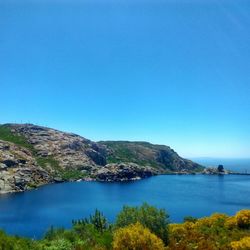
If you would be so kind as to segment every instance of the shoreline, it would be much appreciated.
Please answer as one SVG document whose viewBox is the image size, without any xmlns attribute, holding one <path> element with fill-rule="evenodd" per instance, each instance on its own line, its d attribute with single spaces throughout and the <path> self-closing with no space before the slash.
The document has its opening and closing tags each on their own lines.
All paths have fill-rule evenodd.
<svg viewBox="0 0 250 250">
<path fill-rule="evenodd" d="M 126 179 L 118 181 L 109 181 L 93 179 L 89 177 L 87 177 L 82 179 L 59 181 L 61 182 L 57 181 L 47 183 L 37 186 L 37 187 L 19 191 L 7 192 L 0 192 L 0 197 L 4 195 L 14 194 L 23 193 L 28 191 L 37 190 L 42 187 L 47 185 L 51 185 L 63 183 L 78 182 L 91 182 L 110 183 L 118 183 L 133 182 L 147 179 L 152 177 L 168 175 L 196 175 L 219 176 L 237 175 L 242 176 L 250 176 L 250 173 L 231 172 L 225 173 L 190 173 L 178 172 L 174 172 L 172 173 L 164 173 L 158 174 L 151 176 L 143 178 L 139 177 L 138 178 Z"/>
</svg>

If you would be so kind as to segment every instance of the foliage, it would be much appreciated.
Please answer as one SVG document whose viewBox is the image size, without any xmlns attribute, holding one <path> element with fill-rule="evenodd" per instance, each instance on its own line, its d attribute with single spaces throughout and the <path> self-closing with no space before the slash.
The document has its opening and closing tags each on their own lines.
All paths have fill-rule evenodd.
<svg viewBox="0 0 250 250">
<path fill-rule="evenodd" d="M 183 220 L 185 222 L 196 222 L 197 220 L 197 218 L 190 216 L 185 216 Z"/>
<path fill-rule="evenodd" d="M 55 170 L 60 170 L 59 162 L 51 156 L 47 156 L 45 157 L 37 157 L 36 160 L 38 165 L 44 168 L 48 168 L 49 167 Z"/>
<path fill-rule="evenodd" d="M 149 250 L 153 249 L 182 250 L 250 250 L 250 235 L 249 218 L 250 210 L 241 210 L 234 217 L 216 213 L 208 217 L 197 219 L 189 216 L 185 218 L 185 222 L 180 224 L 168 224 L 168 217 L 165 210 L 158 209 L 147 204 L 144 204 L 140 207 L 127 207 L 126 205 L 118 216 L 115 225 L 110 225 L 102 213 L 97 210 L 88 218 L 73 221 L 71 229 L 57 228 L 51 227 L 41 240 L 34 240 L 13 236 L 9 236 L 0 230 L 0 250 L 100 250 L 109 250 L 113 248 L 115 250 L 121 250 L 125 249 L 130 250 Z"/>
<path fill-rule="evenodd" d="M 72 243 L 65 239 L 61 238 L 58 238 L 60 239 L 56 239 L 51 241 L 44 241 L 44 242 L 40 244 L 40 248 L 42 249 L 51 250 L 68 250 L 72 249 L 73 246 Z"/>
<path fill-rule="evenodd" d="M 249 210 L 242 210 L 235 215 L 230 217 L 224 214 L 214 214 L 209 217 L 205 217 L 194 221 L 187 221 L 181 224 L 171 224 L 169 228 L 169 242 L 168 249 L 183 250 L 196 249 L 201 250 L 205 249 L 210 250 L 220 249 L 223 250 L 229 250 L 233 248 L 231 242 L 237 242 L 245 236 L 249 236 L 250 234 L 249 230 L 242 229 L 242 224 L 237 224 L 237 217 L 242 222 L 245 227 L 247 220 L 246 220 Z M 235 243 L 235 247 L 236 246 L 241 244 Z"/>
<path fill-rule="evenodd" d="M 165 244 L 166 243 L 168 242 L 168 227 L 169 221 L 168 219 L 169 217 L 164 209 L 158 209 L 155 207 L 151 206 L 146 203 L 145 203 L 140 207 L 134 207 L 124 206 L 121 212 L 118 214 L 117 219 L 115 225 L 116 228 L 124 227 L 135 223 L 138 222 L 149 229 L 153 233 L 163 240 Z"/>
<path fill-rule="evenodd" d="M 32 144 L 29 143 L 24 136 L 18 135 L 13 133 L 9 127 L 5 125 L 1 125 L 0 128 L 0 140 L 7 141 L 15 144 L 28 149 L 32 151 L 34 154 L 35 150 Z"/>
<path fill-rule="evenodd" d="M 245 250 L 250 249 L 250 237 L 243 237 L 241 240 L 237 241 L 235 241 L 231 242 L 231 246 L 233 250 Z"/>
<path fill-rule="evenodd" d="M 51 156 L 43 157 L 39 157 L 37 156 L 37 152 L 32 144 L 29 143 L 25 137 L 12 132 L 10 127 L 7 126 L 9 125 L 1 125 L 0 128 L 0 140 L 7 141 L 13 143 L 17 145 L 25 148 L 29 150 L 33 155 L 36 159 L 38 165 L 44 168 L 48 167 L 48 166 L 55 170 L 60 170 L 59 164 L 57 160 L 56 160 Z"/>
<path fill-rule="evenodd" d="M 238 212 L 235 217 L 236 217 L 237 225 L 241 228 L 250 228 L 250 210 L 242 210 Z"/>
<path fill-rule="evenodd" d="M 162 250 L 164 249 L 164 245 L 162 240 L 155 235 L 151 233 L 149 229 L 144 227 L 138 222 L 137 223 L 133 225 L 133 224 L 123 228 L 118 229 L 114 234 L 113 249 L 116 250 L 126 249 L 127 250 L 152 250 L 150 249 L 158 250 Z"/>
<path fill-rule="evenodd" d="M 37 242 L 34 241 L 29 239 L 17 237 L 15 236 L 10 236 L 6 235 L 3 231 L 0 231 L 0 250 L 26 250 L 31 249 L 35 250 L 39 248 L 38 247 Z"/>
<path fill-rule="evenodd" d="M 71 249 L 80 250 L 85 249 L 83 250 L 90 249 L 111 249 L 112 239 L 112 233 L 109 229 L 102 232 L 98 231 L 93 224 L 89 223 L 90 224 L 75 224 L 72 229 L 66 230 L 62 228 L 58 229 L 54 229 L 52 226 L 46 234 L 44 238 L 39 245 L 42 249 Z"/>
<path fill-rule="evenodd" d="M 76 230 L 81 228 L 88 224 L 92 224 L 96 230 L 100 232 L 104 232 L 106 230 L 110 228 L 108 222 L 106 218 L 100 211 L 96 209 L 94 215 L 90 215 L 89 219 L 85 218 L 80 220 L 73 220 L 72 223 L 74 227 Z"/>
<path fill-rule="evenodd" d="M 168 172 L 177 171 L 175 163 L 181 160 L 183 163 L 183 159 L 180 159 L 176 152 L 169 147 L 164 145 L 155 145 L 147 142 L 143 142 L 137 141 L 139 142 L 121 141 L 103 141 L 99 142 L 104 145 L 108 148 L 107 159 L 107 163 L 122 163 L 120 162 L 127 163 L 132 162 L 142 166 L 150 166 L 157 169 L 162 170 L 167 173 Z M 195 172 L 201 172 L 204 168 L 198 164 L 194 164 L 192 170 Z"/>
<path fill-rule="evenodd" d="M 86 177 L 86 173 L 83 173 L 79 170 L 62 170 L 61 172 L 61 176 L 63 180 L 75 180 L 80 179 L 84 177 Z"/>
</svg>

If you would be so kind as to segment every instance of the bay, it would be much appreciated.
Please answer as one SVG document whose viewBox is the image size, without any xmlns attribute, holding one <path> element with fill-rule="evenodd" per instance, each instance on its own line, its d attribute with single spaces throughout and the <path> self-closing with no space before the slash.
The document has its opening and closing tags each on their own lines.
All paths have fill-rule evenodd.
<svg viewBox="0 0 250 250">
<path fill-rule="evenodd" d="M 77 219 L 89 216 L 97 209 L 103 212 L 109 221 L 113 222 L 117 213 L 121 210 L 123 205 L 129 205 L 133 206 L 140 205 L 144 202 L 151 204 L 160 208 L 165 208 L 169 214 L 172 222 L 181 222 L 184 216 L 190 215 L 197 217 L 207 216 L 215 212 L 226 213 L 232 215 L 237 211 L 244 208 L 250 208 L 250 176 L 236 175 L 219 176 L 197 175 L 162 175 L 138 181 L 118 183 L 80 182 L 75 182 L 47 185 L 34 190 L 21 193 L 0 195 L 0 228 L 11 234 L 16 234 L 22 236 L 27 236 L 33 238 L 41 238 L 51 225 L 58 227 L 62 226 L 67 228 L 71 226 L 72 219 Z"/>
</svg>

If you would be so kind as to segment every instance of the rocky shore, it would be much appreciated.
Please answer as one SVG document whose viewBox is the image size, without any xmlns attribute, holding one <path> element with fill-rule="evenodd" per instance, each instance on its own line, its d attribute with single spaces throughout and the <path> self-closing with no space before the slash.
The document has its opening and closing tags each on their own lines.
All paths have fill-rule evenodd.
<svg viewBox="0 0 250 250">
<path fill-rule="evenodd" d="M 25 191 L 48 183 L 82 180 L 110 181 L 125 181 L 136 180 L 168 172 L 191 172 L 203 169 L 200 165 L 191 161 L 182 158 L 168 146 L 156 145 L 144 142 L 94 142 L 78 135 L 71 133 L 62 132 L 57 130 L 30 124 L 8 124 L 0 126 L 0 194 L 4 193 Z"/>
</svg>

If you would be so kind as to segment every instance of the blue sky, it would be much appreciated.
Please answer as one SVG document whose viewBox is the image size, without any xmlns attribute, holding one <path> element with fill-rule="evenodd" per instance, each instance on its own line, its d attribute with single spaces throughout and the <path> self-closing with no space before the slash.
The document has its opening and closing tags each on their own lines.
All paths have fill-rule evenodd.
<svg viewBox="0 0 250 250">
<path fill-rule="evenodd" d="M 0 106 L 0 123 L 14 122 L 23 123 L 27 122 L 51 127 L 80 134 L 92 140 L 142 140 L 169 145 L 181 155 L 187 157 L 205 156 L 222 157 L 250 157 L 250 1 L 210 0 L 134 0 L 88 0 L 41 1 L 37 0 L 0 0 Z"/>
</svg>

